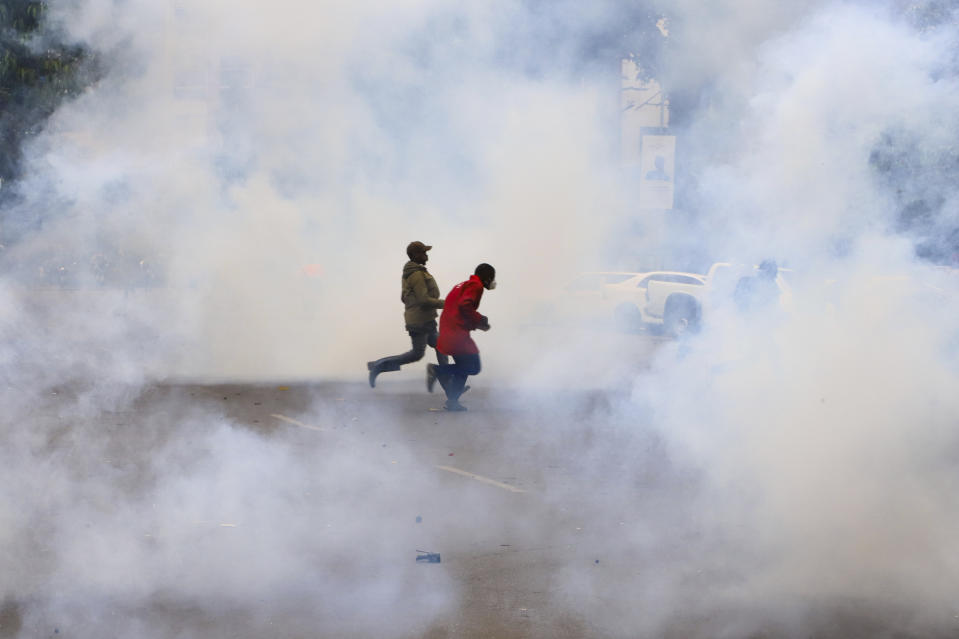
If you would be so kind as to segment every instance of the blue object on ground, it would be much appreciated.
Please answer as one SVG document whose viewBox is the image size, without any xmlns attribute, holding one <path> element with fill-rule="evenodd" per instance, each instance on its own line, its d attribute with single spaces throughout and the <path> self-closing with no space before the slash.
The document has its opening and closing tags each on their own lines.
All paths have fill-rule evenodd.
<svg viewBox="0 0 959 639">
<path fill-rule="evenodd" d="M 439 553 L 421 553 L 416 558 L 416 563 L 441 563 L 441 557 Z"/>
</svg>

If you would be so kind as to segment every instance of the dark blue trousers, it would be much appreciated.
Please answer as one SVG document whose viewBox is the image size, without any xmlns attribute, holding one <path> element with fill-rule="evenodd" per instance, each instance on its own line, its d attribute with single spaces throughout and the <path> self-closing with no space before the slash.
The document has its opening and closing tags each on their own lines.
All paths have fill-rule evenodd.
<svg viewBox="0 0 959 639">
<path fill-rule="evenodd" d="M 480 354 L 462 354 L 453 356 L 454 364 L 441 364 L 437 366 L 436 374 L 447 395 L 448 400 L 457 401 L 463 392 L 468 376 L 478 374 L 481 369 Z"/>
</svg>

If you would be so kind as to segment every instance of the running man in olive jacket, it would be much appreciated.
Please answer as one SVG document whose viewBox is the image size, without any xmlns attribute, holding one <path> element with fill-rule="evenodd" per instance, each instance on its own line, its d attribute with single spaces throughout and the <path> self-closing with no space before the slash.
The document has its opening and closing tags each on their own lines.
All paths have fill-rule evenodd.
<svg viewBox="0 0 959 639">
<path fill-rule="evenodd" d="M 438 329 L 436 320 L 437 310 L 443 308 L 444 300 L 439 297 L 440 291 L 434 279 L 427 270 L 425 265 L 428 260 L 428 252 L 433 247 L 415 240 L 406 247 L 409 260 L 403 268 L 401 298 L 405 306 L 404 319 L 407 331 L 410 336 L 412 345 L 411 350 L 400 355 L 386 357 L 367 363 L 370 387 L 375 387 L 376 378 L 380 373 L 400 370 L 402 365 L 418 361 L 423 358 L 427 345 L 436 348 Z M 448 357 L 437 351 L 437 361 L 441 364 L 448 364 Z"/>
</svg>

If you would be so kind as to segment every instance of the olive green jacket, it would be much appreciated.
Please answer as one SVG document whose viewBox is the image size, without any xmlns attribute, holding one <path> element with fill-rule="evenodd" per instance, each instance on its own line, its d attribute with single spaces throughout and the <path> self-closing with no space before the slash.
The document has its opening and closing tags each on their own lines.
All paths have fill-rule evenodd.
<svg viewBox="0 0 959 639">
<path fill-rule="evenodd" d="M 439 297 L 440 292 L 435 280 L 429 273 L 424 265 L 409 260 L 405 265 L 403 269 L 401 299 L 405 306 L 404 318 L 406 326 L 414 326 L 424 324 L 435 320 L 437 316 L 437 309 L 442 309 L 445 301 Z"/>
</svg>

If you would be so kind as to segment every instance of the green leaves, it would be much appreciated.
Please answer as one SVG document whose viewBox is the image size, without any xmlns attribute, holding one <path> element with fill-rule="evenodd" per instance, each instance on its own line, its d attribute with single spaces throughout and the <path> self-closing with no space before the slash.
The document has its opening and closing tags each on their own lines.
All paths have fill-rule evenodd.
<svg viewBox="0 0 959 639">
<path fill-rule="evenodd" d="M 30 46 L 43 28 L 48 6 L 46 2 L 32 0 L 0 0 L 0 141 L 0 179 L 7 181 L 20 175 L 21 147 L 26 139 L 42 130 L 44 123 L 63 101 L 79 94 L 89 80 L 90 55 L 81 47 L 65 43 L 57 44 L 56 32 L 43 34 L 43 41 L 49 43 L 44 51 Z"/>
<path fill-rule="evenodd" d="M 5 30 L 11 29 L 22 34 L 32 32 L 38 28 L 46 12 L 46 3 L 42 2 L 19 0 L 2 0 L 0 4 L 0 28 Z"/>
</svg>

